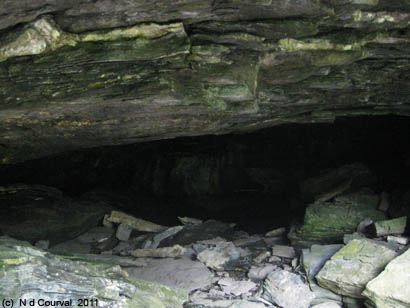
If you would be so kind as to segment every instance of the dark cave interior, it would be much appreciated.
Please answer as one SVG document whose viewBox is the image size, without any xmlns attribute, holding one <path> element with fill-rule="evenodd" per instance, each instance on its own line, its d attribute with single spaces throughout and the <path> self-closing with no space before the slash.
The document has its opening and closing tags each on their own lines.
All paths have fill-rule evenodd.
<svg viewBox="0 0 410 308">
<path fill-rule="evenodd" d="M 332 124 L 289 124 L 246 134 L 192 137 L 112 147 L 95 148 L 67 153 L 14 165 L 0 167 L 0 185 L 5 186 L 16 183 L 39 184 L 55 187 L 71 197 L 102 201 L 136 216 L 166 225 L 175 225 L 178 215 L 206 219 L 211 218 L 235 223 L 249 233 L 265 232 L 276 227 L 289 226 L 292 221 L 303 217 L 305 207 L 311 202 L 300 192 L 300 184 L 306 179 L 319 174 L 325 170 L 359 161 L 369 167 L 375 177 L 370 188 L 379 193 L 385 191 L 389 193 L 391 200 L 391 217 L 410 213 L 410 118 L 391 116 L 339 118 Z"/>
</svg>

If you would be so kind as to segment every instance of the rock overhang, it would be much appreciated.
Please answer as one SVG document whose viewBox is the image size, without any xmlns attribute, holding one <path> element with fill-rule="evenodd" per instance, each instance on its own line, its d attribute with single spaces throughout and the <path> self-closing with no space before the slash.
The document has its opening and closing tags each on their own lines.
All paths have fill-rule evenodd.
<svg viewBox="0 0 410 308">
<path fill-rule="evenodd" d="M 331 122 L 339 116 L 392 114 L 409 115 L 407 82 L 409 78 L 409 4 L 396 1 L 389 7 L 385 1 L 349 1 L 343 5 L 330 1 L 181 1 L 173 3 L 155 1 L 149 4 L 106 1 L 92 4 L 81 0 L 43 6 L 39 3 L 27 5 L 24 1 L 2 3 L 4 15 L 0 45 L 0 162 L 5 165 L 66 151 L 97 146 L 123 144 L 184 136 L 244 132 L 285 123 L 302 123 Z"/>
</svg>

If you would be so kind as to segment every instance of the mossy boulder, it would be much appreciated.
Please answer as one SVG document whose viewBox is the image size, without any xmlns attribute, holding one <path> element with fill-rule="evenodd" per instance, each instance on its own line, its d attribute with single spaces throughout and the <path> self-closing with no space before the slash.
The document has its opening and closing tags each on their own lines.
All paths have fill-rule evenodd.
<svg viewBox="0 0 410 308">
<path fill-rule="evenodd" d="M 71 301 L 73 307 L 78 306 L 80 299 L 92 300 L 98 307 L 137 308 L 182 308 L 183 304 L 188 298 L 187 292 L 158 284 L 129 277 L 120 267 L 90 259 L 85 258 L 81 261 L 73 261 L 60 256 L 56 256 L 31 246 L 27 243 L 7 237 L 0 237 L 0 297 L 11 299 L 18 304 L 20 299 L 33 300 L 37 303 L 39 300 L 48 301 Z"/>
<path fill-rule="evenodd" d="M 359 192 L 343 195 L 335 198 L 333 202 L 328 202 L 312 204 L 307 207 L 304 219 L 304 223 L 300 226 L 294 226 L 288 235 L 293 245 L 302 246 L 309 246 L 312 244 L 321 244 L 342 243 L 344 234 L 355 232 L 358 224 L 364 219 L 369 218 L 375 221 L 385 220 L 385 214 L 377 209 L 379 199 L 378 195 L 366 190 L 363 190 Z"/>
<path fill-rule="evenodd" d="M 355 239 L 336 253 L 328 260 L 320 271 L 316 276 L 316 280 L 321 287 L 328 289 L 338 294 L 354 298 L 363 298 L 362 292 L 368 282 L 374 278 L 381 272 L 388 262 L 389 262 L 399 254 L 394 249 L 383 242 L 366 239 Z"/>
<path fill-rule="evenodd" d="M 394 307 L 397 308 L 403 308 L 410 307 L 410 249 L 407 249 L 404 253 L 393 260 L 388 264 L 382 273 L 372 280 L 366 285 L 366 288 L 362 294 L 368 298 L 367 303 L 369 307 L 386 308 Z"/>
</svg>

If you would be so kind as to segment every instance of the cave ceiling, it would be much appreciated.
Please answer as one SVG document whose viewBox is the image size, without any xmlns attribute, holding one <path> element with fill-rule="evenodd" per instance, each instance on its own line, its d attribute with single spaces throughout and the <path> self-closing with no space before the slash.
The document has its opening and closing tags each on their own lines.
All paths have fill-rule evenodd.
<svg viewBox="0 0 410 308">
<path fill-rule="evenodd" d="M 172 0 L 0 0 L 0 164 L 11 164 L 62 152 L 99 146 L 126 144 L 143 141 L 210 134 L 241 133 L 285 123 L 313 123 L 330 122 L 341 116 L 378 115 L 391 114 L 408 116 L 410 112 L 409 94 L 410 66 L 410 0 Z"/>
</svg>

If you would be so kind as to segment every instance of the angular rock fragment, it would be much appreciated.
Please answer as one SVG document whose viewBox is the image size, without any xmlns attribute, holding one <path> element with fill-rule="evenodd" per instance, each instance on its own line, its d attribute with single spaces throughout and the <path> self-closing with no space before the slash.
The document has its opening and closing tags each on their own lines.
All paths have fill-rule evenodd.
<svg viewBox="0 0 410 308">
<path fill-rule="evenodd" d="M 405 232 L 406 226 L 407 218 L 408 217 L 405 216 L 401 217 L 389 220 L 385 220 L 376 222 L 372 225 L 372 233 L 377 237 L 385 236 L 390 235 L 402 234 Z"/>
<path fill-rule="evenodd" d="M 163 258 L 170 258 L 168 257 L 174 258 L 182 256 L 185 252 L 185 248 L 179 245 L 175 245 L 171 247 L 158 248 L 152 249 L 137 249 L 130 252 L 131 255 L 135 257 L 144 257 Z"/>
<path fill-rule="evenodd" d="M 122 224 L 120 223 L 123 223 L 129 226 L 133 229 L 138 231 L 151 232 L 160 232 L 164 231 L 167 227 L 162 226 L 139 218 L 136 218 L 130 215 L 117 211 L 112 211 L 110 216 L 106 219 L 110 222 Z"/>
<path fill-rule="evenodd" d="M 325 264 L 316 276 L 316 279 L 321 287 L 326 288 L 338 294 L 356 298 L 364 298 L 361 294 L 368 282 L 377 276 L 388 262 L 397 256 L 397 252 L 386 244 L 382 242 L 375 241 L 367 239 L 354 239 L 348 244 L 333 255 Z"/>
<path fill-rule="evenodd" d="M 311 304 L 319 304 L 323 302 L 328 302 L 330 301 L 338 303 L 342 302 L 341 296 L 330 291 L 330 290 L 319 287 L 315 279 L 316 274 L 319 272 L 325 263 L 327 261 L 339 250 L 344 246 L 340 244 L 336 244 L 332 245 L 312 245 L 310 249 L 302 249 L 302 255 L 301 260 L 309 282 L 311 290 L 315 293 L 315 298 Z"/>
<path fill-rule="evenodd" d="M 362 294 L 367 298 L 368 307 L 387 308 L 393 307 L 396 308 L 406 308 L 410 307 L 410 249 L 407 249 L 407 251 L 391 261 L 381 273 L 367 284 L 365 289 Z"/>
<path fill-rule="evenodd" d="M 180 259 L 167 258 L 163 259 L 153 259 L 147 260 L 144 267 L 136 268 L 130 268 L 126 269 L 130 275 L 140 279 L 157 282 L 169 286 L 181 288 L 190 291 L 208 286 L 213 283 L 214 280 L 213 275 L 209 269 L 200 262 L 191 260 L 184 258 Z"/>
<path fill-rule="evenodd" d="M 293 245 L 298 246 L 307 247 L 313 244 L 330 244 L 342 241 L 344 234 L 353 233 L 356 229 L 359 223 L 365 219 L 369 218 L 376 222 L 385 219 L 385 214 L 377 209 L 378 201 L 378 196 L 370 191 L 362 190 L 362 191 L 336 197 L 334 201 L 321 204 L 312 204 L 307 207 L 303 225 L 292 228 L 288 235 Z"/>
<path fill-rule="evenodd" d="M 130 237 L 131 233 L 133 229 L 131 227 L 124 223 L 121 223 L 118 227 L 116 232 L 116 236 L 118 240 L 123 241 L 128 241 L 128 240 Z"/>
<path fill-rule="evenodd" d="M 276 245 L 272 248 L 272 255 L 275 256 L 292 259 L 296 257 L 296 252 L 294 248 L 290 246 Z"/>
<path fill-rule="evenodd" d="M 308 308 L 314 298 L 314 294 L 310 290 L 308 286 L 302 280 L 300 276 L 281 269 L 277 269 L 269 274 L 264 283 L 264 291 L 263 298 L 274 304 L 284 308 Z"/>
<path fill-rule="evenodd" d="M 73 261 L 47 253 L 31 246 L 27 243 L 19 241 L 6 237 L 0 237 L 0 293 L 5 294 L 16 303 L 21 299 L 40 299 L 45 301 L 70 300 L 77 306 L 79 297 L 97 300 L 98 307 L 106 308 L 111 307 L 129 307 L 140 308 L 153 307 L 164 308 L 168 307 L 180 308 L 187 299 L 189 294 L 185 291 L 130 277 L 118 266 L 101 262 L 85 257 L 81 260 Z"/>
<path fill-rule="evenodd" d="M 237 248 L 233 243 L 227 242 L 212 248 L 206 249 L 201 252 L 197 255 L 197 259 L 204 263 L 208 267 L 214 270 L 219 271 L 224 271 L 224 265 L 230 261 L 239 259 L 241 256 L 241 251 L 243 250 Z"/>
<path fill-rule="evenodd" d="M 162 232 L 158 234 L 157 234 L 150 239 L 144 242 L 144 245 L 143 243 L 142 248 L 157 248 L 163 240 L 176 234 L 181 231 L 184 227 L 185 226 L 175 226 L 177 227 L 173 227 L 169 228 Z"/>
<path fill-rule="evenodd" d="M 394 236 L 390 235 L 386 237 L 388 242 L 397 244 L 402 245 L 406 245 L 410 243 L 410 239 L 408 237 L 398 236 Z"/>
</svg>

